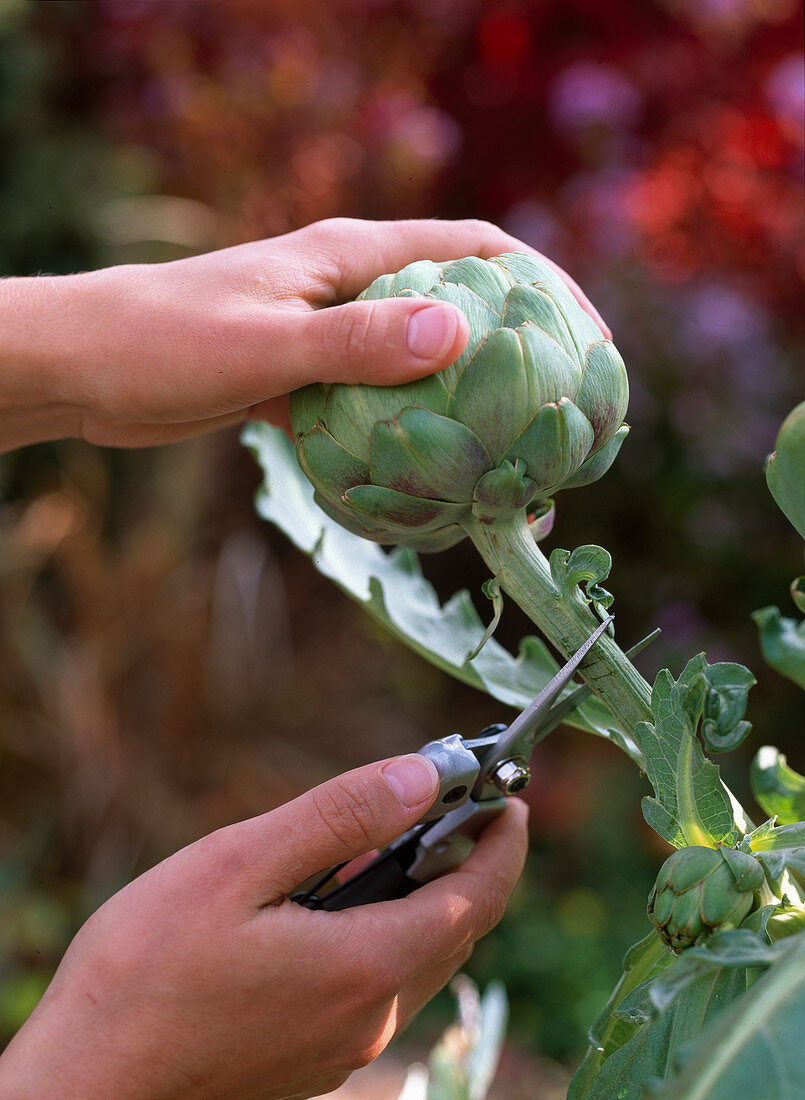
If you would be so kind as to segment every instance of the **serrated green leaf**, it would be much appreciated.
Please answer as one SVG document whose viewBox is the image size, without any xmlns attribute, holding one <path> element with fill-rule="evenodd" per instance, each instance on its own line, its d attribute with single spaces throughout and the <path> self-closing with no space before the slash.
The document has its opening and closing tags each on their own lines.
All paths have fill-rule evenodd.
<svg viewBox="0 0 805 1100">
<path fill-rule="evenodd" d="M 805 620 L 799 621 L 783 617 L 777 606 L 768 606 L 752 613 L 752 618 L 758 627 L 761 650 L 764 659 L 770 666 L 805 690 Z"/>
<path fill-rule="evenodd" d="M 772 1100 L 798 1100 L 805 1095 L 805 1045 L 802 1041 L 802 1023 L 805 1018 L 805 935 L 794 935 L 777 946 L 778 959 L 747 991 L 713 1020 L 703 1019 L 701 1033 L 680 1049 L 675 1043 L 681 1072 L 670 1077 L 651 1094 L 657 1100 L 734 1100 L 738 1097 L 754 1097 Z"/>
<path fill-rule="evenodd" d="M 805 819 L 805 777 L 793 770 L 787 763 L 786 756 L 773 746 L 763 746 L 758 750 L 751 767 L 751 783 L 755 800 L 770 817 L 776 817 L 781 824 L 796 822 Z"/>
<path fill-rule="evenodd" d="M 280 430 L 262 422 L 246 425 L 241 436 L 263 469 L 265 481 L 255 500 L 258 513 L 281 529 L 299 549 L 310 556 L 317 568 L 395 636 L 438 667 L 517 710 L 527 705 L 555 673 L 559 666 L 538 638 L 524 637 L 516 657 L 491 638 L 473 661 L 467 659 L 483 637 L 485 628 L 466 590 L 458 592 L 442 606 L 433 588 L 422 575 L 416 554 L 403 547 L 387 553 L 375 544 L 350 533 L 330 518 L 313 502 L 313 489 L 296 462 L 293 446 Z M 609 739 L 614 720 L 599 700 L 589 699 L 569 715 L 567 723 Z M 638 762 L 641 754 L 630 740 L 623 738 L 617 743 Z"/>
<path fill-rule="evenodd" d="M 702 654 L 690 661 L 678 680 L 674 681 L 667 669 L 661 670 L 656 679 L 652 693 L 653 723 L 642 722 L 635 728 L 634 738 L 645 758 L 647 774 L 657 797 L 642 800 L 645 820 L 659 835 L 678 848 L 690 845 L 714 846 L 717 842 L 732 845 L 739 839 L 732 802 L 717 767 L 704 756 L 697 734 L 707 695 L 707 680 L 703 673 L 706 664 Z"/>
</svg>

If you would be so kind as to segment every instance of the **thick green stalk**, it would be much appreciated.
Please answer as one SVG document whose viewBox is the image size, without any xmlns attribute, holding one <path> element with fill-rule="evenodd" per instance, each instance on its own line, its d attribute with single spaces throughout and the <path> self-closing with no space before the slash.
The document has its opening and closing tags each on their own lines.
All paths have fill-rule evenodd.
<svg viewBox="0 0 805 1100">
<path fill-rule="evenodd" d="M 517 602 L 548 640 L 566 657 L 571 656 L 601 622 L 575 584 L 566 593 L 558 590 L 550 571 L 549 563 L 536 544 L 528 527 L 525 512 L 521 511 L 509 520 L 485 523 L 471 516 L 465 524 L 469 536 L 502 588 Z M 651 688 L 613 639 L 605 633 L 580 666 L 580 674 L 629 734 L 640 720 L 651 721 Z"/>
</svg>

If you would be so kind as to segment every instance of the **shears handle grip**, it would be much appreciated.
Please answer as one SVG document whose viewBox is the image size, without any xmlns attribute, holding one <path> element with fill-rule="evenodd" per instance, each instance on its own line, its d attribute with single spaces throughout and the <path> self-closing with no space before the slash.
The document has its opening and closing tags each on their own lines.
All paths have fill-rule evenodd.
<svg viewBox="0 0 805 1100">
<path fill-rule="evenodd" d="M 399 899 L 406 896 L 423 884 L 409 877 L 405 870 L 413 861 L 419 837 L 412 837 L 409 841 L 396 848 L 386 850 L 359 872 L 321 897 L 314 895 L 301 902 L 305 907 L 316 910 L 335 911 L 379 901 Z"/>
<path fill-rule="evenodd" d="M 351 878 L 320 897 L 313 894 L 298 895 L 293 899 L 308 908 L 334 911 L 378 901 L 402 898 L 424 884 L 457 867 L 468 857 L 484 827 L 505 808 L 506 800 L 501 797 L 478 803 L 470 799 L 438 820 L 412 829 Z"/>
<path fill-rule="evenodd" d="M 410 879 L 395 858 L 395 853 L 387 851 L 366 868 L 345 882 L 337 886 L 320 898 L 314 896 L 304 903 L 308 908 L 329 911 L 337 911 L 378 901 L 399 899 L 408 895 L 422 884 Z"/>
</svg>

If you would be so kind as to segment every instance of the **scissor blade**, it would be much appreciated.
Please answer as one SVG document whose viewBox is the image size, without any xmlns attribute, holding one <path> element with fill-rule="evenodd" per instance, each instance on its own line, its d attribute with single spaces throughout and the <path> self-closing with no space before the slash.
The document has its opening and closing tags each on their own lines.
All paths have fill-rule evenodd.
<svg viewBox="0 0 805 1100">
<path fill-rule="evenodd" d="M 554 701 L 572 678 L 582 660 L 615 617 L 611 614 L 590 636 L 579 649 L 554 676 L 535 698 L 514 720 L 500 738 L 500 745 L 509 747 L 523 740 L 531 730 L 537 728 L 543 715 L 549 710 Z"/>
</svg>

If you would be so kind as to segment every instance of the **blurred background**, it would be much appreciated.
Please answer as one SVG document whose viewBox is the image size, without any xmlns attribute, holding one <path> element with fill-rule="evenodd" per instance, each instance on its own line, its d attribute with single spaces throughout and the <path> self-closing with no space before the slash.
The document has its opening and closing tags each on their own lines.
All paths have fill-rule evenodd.
<svg viewBox="0 0 805 1100">
<path fill-rule="evenodd" d="M 0 0 L 0 274 L 65 273 L 113 263 L 162 261 L 292 229 L 325 217 L 487 217 L 555 259 L 580 281 L 609 323 L 630 371 L 632 435 L 605 480 L 560 498 L 551 546 L 598 542 L 610 549 L 619 634 L 628 643 L 659 625 L 664 636 L 641 660 L 648 676 L 667 663 L 676 674 L 694 653 L 748 663 L 760 681 L 749 700 L 755 733 L 723 766 L 729 783 L 747 800 L 746 765 L 760 743 L 778 743 L 804 768 L 802 705 L 793 686 L 763 668 L 749 612 L 769 602 L 787 606 L 787 581 L 802 568 L 801 545 L 766 493 L 762 467 L 784 415 L 803 395 L 803 61 L 800 5 L 794 0 L 214 0 L 105 0 L 43 3 Z M 76 927 L 103 899 L 152 863 L 218 826 L 264 810 L 335 773 L 457 729 L 469 734 L 502 716 L 500 707 L 428 666 L 383 634 L 252 511 L 259 473 L 233 431 L 149 452 L 115 452 L 68 441 L 28 448 L 0 459 L 0 1038 L 7 1039 L 31 1011 Z M 477 950 L 468 973 L 505 980 L 512 1002 L 512 1058 L 548 1058 L 560 1082 L 616 979 L 624 950 L 647 931 L 644 900 L 664 852 L 639 813 L 645 783 L 619 751 L 582 734 L 560 729 L 539 750 L 531 789 L 533 857 L 505 921 Z M 444 597 L 467 585 L 477 595 L 485 573 L 470 546 L 428 559 L 425 570 Z M 426 1012 L 411 1034 L 426 1043 L 453 1013 L 446 998 Z M 498 637 L 514 648 L 529 624 L 509 608 Z"/>
</svg>

